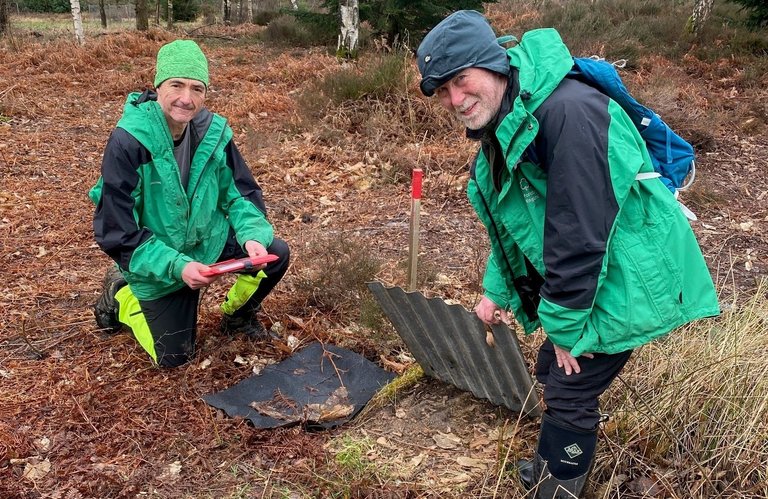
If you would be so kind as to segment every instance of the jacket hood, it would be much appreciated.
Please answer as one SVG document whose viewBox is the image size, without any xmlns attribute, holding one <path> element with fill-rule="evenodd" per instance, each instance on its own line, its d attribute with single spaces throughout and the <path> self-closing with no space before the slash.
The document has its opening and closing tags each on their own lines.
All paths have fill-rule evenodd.
<svg viewBox="0 0 768 499">
<path fill-rule="evenodd" d="M 526 110 L 531 113 L 550 95 L 572 68 L 573 64 L 572 56 L 556 30 L 552 28 L 542 28 L 525 33 L 517 45 L 507 50 L 510 61 L 510 65 L 518 69 L 519 97 Z"/>
<path fill-rule="evenodd" d="M 152 90 L 146 90 L 140 93 L 135 91 L 127 96 L 122 116 L 117 126 L 126 130 L 133 136 L 146 148 L 154 153 L 158 147 L 163 148 L 158 141 L 158 130 L 162 130 L 168 143 L 172 145 L 173 141 L 170 130 L 161 107 L 157 100 L 157 93 Z M 206 108 L 202 108 L 189 124 L 192 132 L 193 150 L 206 134 L 213 119 L 213 113 Z"/>
</svg>

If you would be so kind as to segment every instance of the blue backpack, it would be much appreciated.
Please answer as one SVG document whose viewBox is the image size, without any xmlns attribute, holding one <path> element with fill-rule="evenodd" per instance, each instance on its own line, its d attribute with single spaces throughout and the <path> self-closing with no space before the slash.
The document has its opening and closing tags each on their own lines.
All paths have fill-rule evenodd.
<svg viewBox="0 0 768 499">
<path fill-rule="evenodd" d="M 637 102 L 627 90 L 613 64 L 597 58 L 575 58 L 573 67 L 567 76 L 576 78 L 594 87 L 618 103 L 628 115 L 644 139 L 655 170 L 659 174 L 660 179 L 671 192 L 677 196 L 677 191 L 687 189 L 692 183 L 695 176 L 694 150 L 690 144 L 677 134 L 653 111 Z M 690 179 L 684 184 L 686 178 L 690 173 Z"/>
<path fill-rule="evenodd" d="M 675 132 L 653 111 L 637 102 L 625 87 L 614 66 L 623 67 L 623 64 L 612 64 L 595 56 L 586 58 L 573 57 L 574 65 L 567 76 L 578 79 L 597 89 L 618 103 L 628 115 L 645 141 L 655 172 L 651 173 L 642 173 L 637 176 L 637 180 L 659 177 L 666 187 L 678 198 L 678 192 L 687 189 L 695 180 L 695 160 L 693 147 Z M 510 42 L 518 43 L 518 39 L 510 34 L 496 38 L 500 46 Z M 680 201 L 681 209 L 687 218 L 694 221 L 698 218 Z"/>
</svg>

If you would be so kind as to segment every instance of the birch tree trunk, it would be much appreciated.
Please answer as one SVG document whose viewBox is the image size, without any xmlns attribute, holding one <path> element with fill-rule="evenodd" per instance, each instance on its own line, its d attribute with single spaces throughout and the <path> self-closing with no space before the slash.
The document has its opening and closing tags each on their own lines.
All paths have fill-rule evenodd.
<svg viewBox="0 0 768 499">
<path fill-rule="evenodd" d="M 8 0 L 0 0 L 0 35 L 7 33 L 9 30 L 10 23 L 9 25 L 8 8 Z"/>
<path fill-rule="evenodd" d="M 337 56 L 348 58 L 355 58 L 357 54 L 357 48 L 359 33 L 359 5 L 358 0 L 340 0 L 339 5 L 341 21 L 341 33 L 338 40 L 337 49 Z"/>
<path fill-rule="evenodd" d="M 253 0 L 244 0 L 247 1 L 247 22 L 249 23 L 253 23 Z"/>
<path fill-rule="evenodd" d="M 136 0 L 135 4 L 136 20 L 136 29 L 139 31 L 146 31 L 149 29 L 148 16 L 148 9 L 147 0 Z"/>
<path fill-rule="evenodd" d="M 79 0 L 70 0 L 71 10 L 73 18 L 74 27 L 75 35 L 77 41 L 79 45 L 84 45 L 84 38 L 80 5 Z"/>
<path fill-rule="evenodd" d="M 167 10 L 168 8 L 167 17 L 167 29 L 170 30 L 173 28 L 173 23 L 174 19 L 173 14 L 173 1 L 171 0 L 167 0 Z"/>
<path fill-rule="evenodd" d="M 99 9 L 101 24 L 102 28 L 105 29 L 107 28 L 107 19 L 105 7 L 105 0 L 99 0 Z"/>
<path fill-rule="evenodd" d="M 710 14 L 715 0 L 696 0 L 693 13 L 689 20 L 690 31 L 695 34 L 699 34 Z"/>
</svg>

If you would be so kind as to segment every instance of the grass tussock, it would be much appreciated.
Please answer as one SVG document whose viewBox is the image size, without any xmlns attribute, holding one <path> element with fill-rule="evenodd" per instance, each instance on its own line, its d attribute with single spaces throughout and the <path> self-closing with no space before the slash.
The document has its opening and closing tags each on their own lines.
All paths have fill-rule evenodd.
<svg viewBox="0 0 768 499">
<path fill-rule="evenodd" d="M 737 128 L 746 135 L 760 135 L 768 124 L 761 106 L 755 107 L 755 102 L 765 102 L 765 89 L 768 82 L 768 39 L 763 32 L 751 31 L 746 23 L 746 15 L 730 2 L 716 2 L 709 20 L 697 35 L 686 30 L 686 21 L 694 9 L 691 1 L 650 0 L 642 2 L 629 0 L 503 0 L 488 7 L 488 15 L 498 34 L 513 34 L 519 36 L 534 28 L 553 27 L 557 29 L 574 56 L 596 55 L 611 61 L 626 60 L 626 69 L 620 72 L 630 90 L 645 104 L 657 111 L 686 139 L 708 142 L 714 131 Z M 701 153 L 707 149 L 696 148 Z"/>
<path fill-rule="evenodd" d="M 405 52 L 394 51 L 385 53 L 368 53 L 356 63 L 349 63 L 326 69 L 321 76 L 307 85 L 297 97 L 297 108 L 301 110 L 303 127 L 321 130 L 319 137 L 328 137 L 337 144 L 346 140 L 353 141 L 356 145 L 365 144 L 365 148 L 377 155 L 381 164 L 380 179 L 384 184 L 410 181 L 411 169 L 424 166 L 425 158 L 421 156 L 424 142 L 456 129 L 456 125 L 435 100 L 423 97 L 418 89 L 419 76 L 411 55 Z"/>
<path fill-rule="evenodd" d="M 282 14 L 269 21 L 266 28 L 261 35 L 261 39 L 265 42 L 273 46 L 310 47 L 323 43 L 318 38 L 319 33 L 309 24 L 303 23 L 294 16 L 289 14 Z"/>
<path fill-rule="evenodd" d="M 370 411 L 383 406 L 388 403 L 395 401 L 402 392 L 410 388 L 418 382 L 424 377 L 424 370 L 419 364 L 415 363 L 410 367 L 401 375 L 385 386 L 378 392 L 374 396 L 368 403 L 363 413 L 371 412 Z"/>
<path fill-rule="evenodd" d="M 263 10 L 254 13 L 253 18 L 253 23 L 260 26 L 266 26 L 275 19 L 282 15 L 279 11 L 273 10 Z"/>
<path fill-rule="evenodd" d="M 353 319 L 358 319 L 360 311 L 368 309 L 360 303 L 372 300 L 365 284 L 373 280 L 382 267 L 381 261 L 372 254 L 368 246 L 357 240 L 346 235 L 316 237 L 307 243 L 304 260 L 313 262 L 313 266 L 305 268 L 297 282 L 297 291 L 307 297 L 307 305 L 315 307 L 324 312 L 346 316 L 355 312 Z"/>
<path fill-rule="evenodd" d="M 339 438 L 332 440 L 328 446 L 329 453 L 333 456 L 333 463 L 328 463 L 335 473 L 328 481 L 329 488 L 333 490 L 333 497 L 366 497 L 380 484 L 388 481 L 388 470 L 375 461 L 376 442 L 369 437 L 356 438 L 348 435 L 344 435 Z"/>
<path fill-rule="evenodd" d="M 424 133 L 432 133 L 446 123 L 448 117 L 441 112 L 435 113 L 436 107 L 425 105 L 418 91 L 419 74 L 409 53 L 397 52 L 370 54 L 356 63 L 347 63 L 337 69 L 328 71 L 321 77 L 311 83 L 303 92 L 299 99 L 302 108 L 307 119 L 313 120 L 323 116 L 330 116 L 338 127 L 355 125 L 354 115 L 364 112 L 365 121 L 382 113 L 389 115 L 388 124 L 396 128 L 398 122 L 402 122 L 410 134 L 415 138 Z"/>
<path fill-rule="evenodd" d="M 605 483 L 617 483 L 619 476 L 638 466 L 656 466 L 656 470 L 647 469 L 658 489 L 666 492 L 665 497 L 713 497 L 725 494 L 729 497 L 768 497 L 768 365 L 764 362 L 768 354 L 768 303 L 765 283 L 751 301 L 717 319 L 696 323 L 640 350 L 637 358 L 624 372 L 603 404 L 613 407 L 614 418 L 605 428 L 613 458 L 598 468 Z"/>
<path fill-rule="evenodd" d="M 721 57 L 723 46 L 727 46 L 732 55 L 765 55 L 768 42 L 763 34 L 749 30 L 746 25 L 746 15 L 730 2 L 716 2 L 709 20 L 696 36 L 686 29 L 686 20 L 692 15 L 693 3 L 688 1 L 651 0 L 640 2 L 629 0 L 504 0 L 489 7 L 489 15 L 498 33 L 520 35 L 526 31 L 541 27 L 556 27 L 575 54 L 595 54 L 615 59 L 624 58 L 635 59 L 646 54 L 655 54 L 677 59 L 691 53 L 702 59 L 713 60 Z"/>
<path fill-rule="evenodd" d="M 412 75 L 404 71 L 407 64 L 405 55 L 396 53 L 377 56 L 373 62 L 365 65 L 357 66 L 350 64 L 346 65 L 341 71 L 331 73 L 317 83 L 316 88 L 336 106 L 344 102 L 368 98 L 381 99 L 389 95 L 394 94 L 407 87 Z"/>
</svg>

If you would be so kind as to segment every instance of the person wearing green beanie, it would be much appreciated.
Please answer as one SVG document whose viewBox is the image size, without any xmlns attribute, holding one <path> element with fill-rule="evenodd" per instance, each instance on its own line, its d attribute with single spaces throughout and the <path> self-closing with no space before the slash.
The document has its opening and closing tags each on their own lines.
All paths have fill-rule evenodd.
<svg viewBox="0 0 768 499">
<path fill-rule="evenodd" d="M 98 328 L 110 334 L 128 328 L 156 365 L 175 368 L 194 358 L 200 290 L 216 281 L 221 275 L 211 275 L 211 264 L 229 260 L 277 255 L 278 259 L 266 264 L 248 265 L 240 271 L 221 306 L 223 315 L 220 329 L 228 335 L 243 333 L 253 340 L 271 340 L 271 336 L 257 318 L 261 303 L 288 270 L 290 251 L 286 242 L 276 237 L 267 216 L 262 191 L 232 139 L 234 135 L 225 118 L 204 108 L 209 84 L 208 61 L 199 46 L 192 40 L 176 40 L 161 47 L 157 54 L 154 89 L 128 94 L 122 115 L 104 150 L 100 178 L 88 194 L 96 206 L 93 221 L 95 241 L 115 263 L 107 269 L 103 289 L 93 308 Z"/>
<path fill-rule="evenodd" d="M 186 78 L 200 81 L 208 88 L 209 82 L 208 62 L 200 47 L 193 40 L 177 40 L 162 46 L 157 55 L 156 70 L 154 86 L 158 87 L 165 81 L 171 78 Z"/>
</svg>

